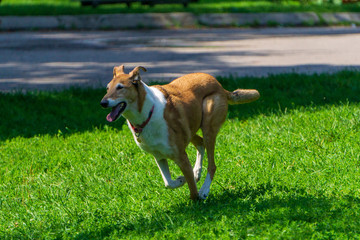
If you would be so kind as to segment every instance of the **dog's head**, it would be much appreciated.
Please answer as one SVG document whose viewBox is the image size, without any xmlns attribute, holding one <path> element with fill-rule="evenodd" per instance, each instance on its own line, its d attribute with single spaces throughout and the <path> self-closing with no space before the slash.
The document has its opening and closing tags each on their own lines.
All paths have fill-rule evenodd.
<svg viewBox="0 0 360 240">
<path fill-rule="evenodd" d="M 103 98 L 100 103 L 102 107 L 107 108 L 111 107 L 112 111 L 108 114 L 106 119 L 110 122 L 117 120 L 122 113 L 126 110 L 129 104 L 132 104 L 138 101 L 139 96 L 139 86 L 141 83 L 140 70 L 147 72 L 145 68 L 140 66 L 136 67 L 127 75 L 124 71 L 124 66 L 122 65 L 118 67 L 114 67 L 113 74 L 113 78 L 107 86 L 107 93 Z"/>
</svg>

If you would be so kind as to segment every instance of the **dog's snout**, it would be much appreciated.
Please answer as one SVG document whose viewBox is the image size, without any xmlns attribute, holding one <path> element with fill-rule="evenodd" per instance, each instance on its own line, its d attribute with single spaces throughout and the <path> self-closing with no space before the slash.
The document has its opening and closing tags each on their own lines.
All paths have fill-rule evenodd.
<svg viewBox="0 0 360 240">
<path fill-rule="evenodd" d="M 105 99 L 101 100 L 100 104 L 103 108 L 107 108 L 109 104 L 109 101 Z"/>
</svg>

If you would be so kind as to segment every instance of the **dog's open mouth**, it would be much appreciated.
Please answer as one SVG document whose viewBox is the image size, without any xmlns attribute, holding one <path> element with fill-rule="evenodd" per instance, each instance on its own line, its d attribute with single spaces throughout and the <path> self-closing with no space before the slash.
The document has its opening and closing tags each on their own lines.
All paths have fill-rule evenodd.
<svg viewBox="0 0 360 240">
<path fill-rule="evenodd" d="M 112 111 L 108 114 L 106 118 L 108 120 L 106 121 L 112 122 L 118 119 L 119 117 L 125 109 L 127 105 L 125 102 L 120 102 L 120 103 L 116 105 L 116 106 L 112 108 Z"/>
</svg>

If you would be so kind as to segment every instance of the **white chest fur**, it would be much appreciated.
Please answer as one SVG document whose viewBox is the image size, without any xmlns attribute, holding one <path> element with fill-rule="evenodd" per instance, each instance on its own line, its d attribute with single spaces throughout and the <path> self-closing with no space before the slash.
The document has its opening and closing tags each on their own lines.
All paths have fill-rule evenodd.
<svg viewBox="0 0 360 240">
<path fill-rule="evenodd" d="M 144 83 L 146 92 L 146 98 L 144 102 L 143 110 L 146 117 L 153 105 L 154 107 L 154 111 L 150 120 L 146 126 L 145 126 L 140 134 L 136 134 L 132 128 L 128 120 L 128 125 L 133 134 L 135 141 L 140 148 L 147 152 L 151 153 L 157 159 L 162 159 L 171 158 L 173 154 L 172 148 L 169 144 L 169 138 L 168 127 L 167 123 L 164 118 L 164 113 L 166 102 L 164 95 L 157 89 L 152 87 L 148 87 Z"/>
</svg>

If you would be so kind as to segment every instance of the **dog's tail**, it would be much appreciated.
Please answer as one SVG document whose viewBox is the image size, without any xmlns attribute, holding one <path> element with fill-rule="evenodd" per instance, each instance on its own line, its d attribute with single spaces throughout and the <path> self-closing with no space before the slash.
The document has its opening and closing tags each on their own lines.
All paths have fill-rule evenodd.
<svg viewBox="0 0 360 240">
<path fill-rule="evenodd" d="M 227 95 L 228 103 L 232 105 L 235 104 L 239 104 L 248 103 L 256 100 L 260 98 L 260 95 L 258 91 L 254 89 L 237 89 L 236 91 L 230 92 L 226 90 L 225 91 Z"/>
</svg>

